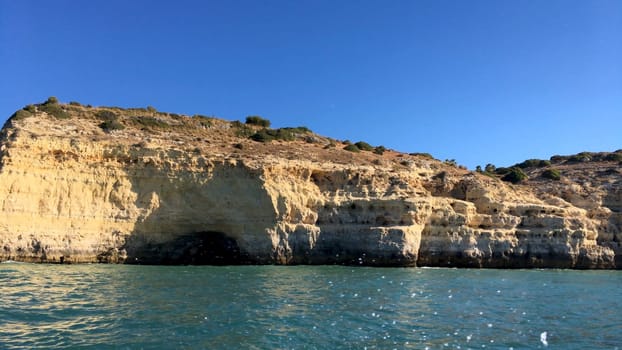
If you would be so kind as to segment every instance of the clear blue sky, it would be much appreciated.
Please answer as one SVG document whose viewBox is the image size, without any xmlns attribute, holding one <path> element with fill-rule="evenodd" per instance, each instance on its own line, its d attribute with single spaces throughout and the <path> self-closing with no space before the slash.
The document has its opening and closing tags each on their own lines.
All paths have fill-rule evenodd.
<svg viewBox="0 0 622 350">
<path fill-rule="evenodd" d="M 0 0 L 0 117 L 1 121 L 26 104 L 43 101 L 51 94 L 66 102 L 75 100 L 85 104 L 133 107 L 152 105 L 160 111 L 212 115 L 231 120 L 243 120 L 248 115 L 260 115 L 271 120 L 276 127 L 304 125 L 321 134 L 340 139 L 360 140 L 406 152 L 429 152 L 441 160 L 453 158 L 472 169 L 479 164 L 510 165 L 528 158 L 546 158 L 555 154 L 571 154 L 583 151 L 611 151 L 622 148 L 622 1 L 525 0 L 517 1 L 376 1 L 316 0 L 128 1 L 124 0 L 60 1 Z"/>
</svg>

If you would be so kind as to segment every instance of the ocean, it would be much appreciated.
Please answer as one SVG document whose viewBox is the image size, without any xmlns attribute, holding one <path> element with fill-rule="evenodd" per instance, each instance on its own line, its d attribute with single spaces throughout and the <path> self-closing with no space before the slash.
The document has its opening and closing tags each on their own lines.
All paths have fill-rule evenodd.
<svg viewBox="0 0 622 350">
<path fill-rule="evenodd" d="M 622 271 L 516 270 L 410 268 L 379 268 L 332 266 L 223 266 L 48 265 L 44 264 L 2 263 L 0 267 L 0 349 L 392 349 L 622 349 Z"/>
</svg>

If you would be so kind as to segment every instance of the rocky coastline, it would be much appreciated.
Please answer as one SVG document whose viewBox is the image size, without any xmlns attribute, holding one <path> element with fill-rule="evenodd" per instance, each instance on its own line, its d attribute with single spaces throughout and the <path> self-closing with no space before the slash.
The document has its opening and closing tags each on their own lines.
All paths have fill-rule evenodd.
<svg viewBox="0 0 622 350">
<path fill-rule="evenodd" d="M 240 123 L 202 116 L 182 116 L 146 108 L 95 107 L 51 102 L 28 106 L 10 118 L 0 133 L 0 260 L 53 263 L 206 264 L 339 264 L 373 266 L 440 266 L 444 267 L 622 269 L 622 168 L 617 157 L 622 151 L 587 154 L 584 160 L 563 157 L 521 168 L 527 178 L 511 183 L 488 171 L 469 171 L 450 162 L 442 162 L 423 154 L 406 154 L 382 148 L 354 151 L 348 150 L 349 143 L 320 136 L 303 127 L 272 129 L 260 122 Z M 558 177 L 547 176 L 554 170 Z"/>
</svg>

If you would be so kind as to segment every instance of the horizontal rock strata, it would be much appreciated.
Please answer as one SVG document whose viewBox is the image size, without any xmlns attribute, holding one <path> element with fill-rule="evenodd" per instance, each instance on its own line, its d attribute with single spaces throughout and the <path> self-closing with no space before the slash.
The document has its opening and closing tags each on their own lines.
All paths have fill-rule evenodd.
<svg viewBox="0 0 622 350">
<path fill-rule="evenodd" d="M 619 172 L 602 183 L 578 183 L 571 180 L 514 185 L 425 158 L 402 155 L 366 155 L 363 161 L 339 148 L 327 150 L 323 144 L 302 141 L 278 142 L 261 150 L 253 141 L 235 138 L 223 120 L 205 130 L 201 140 L 183 131 L 156 131 L 130 127 L 118 132 L 102 132 L 97 119 L 90 117 L 88 109 L 79 107 L 70 119 L 60 120 L 41 112 L 27 119 L 9 121 L 2 132 L 0 175 L 0 260 L 77 263 L 95 262 L 151 264 L 338 264 L 384 266 L 429 266 L 519 268 L 547 267 L 558 268 L 606 269 L 621 268 L 622 193 Z M 180 118 L 160 116 L 171 125 Z M 352 157 L 347 161 L 339 161 L 339 157 Z"/>
</svg>

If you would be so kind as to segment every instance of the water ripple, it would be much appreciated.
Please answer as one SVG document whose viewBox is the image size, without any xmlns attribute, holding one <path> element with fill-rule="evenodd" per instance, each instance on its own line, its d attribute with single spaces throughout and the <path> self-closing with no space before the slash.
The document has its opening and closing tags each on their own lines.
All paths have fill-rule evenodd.
<svg viewBox="0 0 622 350">
<path fill-rule="evenodd" d="M 0 264 L 0 348 L 14 349 L 107 348 L 123 349 L 156 348 L 221 349 L 230 348 L 263 349 L 464 349 L 472 348 L 536 349 L 545 347 L 540 336 L 546 331 L 546 343 L 553 348 L 575 349 L 590 348 L 616 349 L 622 342 L 621 290 L 622 273 L 617 271 L 491 270 L 347 268 L 343 267 L 286 267 L 264 266 L 229 267 L 157 267 L 153 266 Z"/>
</svg>

